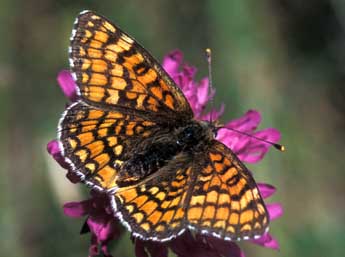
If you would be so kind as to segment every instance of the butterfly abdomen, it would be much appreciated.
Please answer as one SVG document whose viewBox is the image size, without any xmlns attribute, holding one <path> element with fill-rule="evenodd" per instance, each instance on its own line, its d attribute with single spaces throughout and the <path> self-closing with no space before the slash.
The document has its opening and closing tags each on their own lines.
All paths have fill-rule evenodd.
<svg viewBox="0 0 345 257">
<path fill-rule="evenodd" d="M 121 168 L 119 183 L 120 186 L 128 185 L 127 177 L 138 178 L 134 180 L 135 182 L 155 172 L 169 163 L 169 161 L 176 157 L 179 153 L 183 152 L 192 154 L 195 149 L 194 148 L 199 145 L 208 133 L 204 127 L 197 123 L 192 123 L 185 126 L 178 128 L 170 134 L 166 134 L 158 141 L 147 146 L 141 151 L 135 152 L 131 157 Z M 132 179 L 130 183 L 133 183 Z"/>
<path fill-rule="evenodd" d="M 150 145 L 144 152 L 134 153 L 132 157 L 121 167 L 120 178 L 121 182 L 121 176 L 125 178 L 128 177 L 135 177 L 137 181 L 155 172 L 162 167 L 166 165 L 168 161 L 172 159 L 177 153 L 181 151 L 181 146 L 180 146 L 173 142 L 168 143 L 158 143 Z M 125 179 L 123 183 L 119 182 L 119 185 L 123 186 L 128 185 L 128 181 Z"/>
</svg>

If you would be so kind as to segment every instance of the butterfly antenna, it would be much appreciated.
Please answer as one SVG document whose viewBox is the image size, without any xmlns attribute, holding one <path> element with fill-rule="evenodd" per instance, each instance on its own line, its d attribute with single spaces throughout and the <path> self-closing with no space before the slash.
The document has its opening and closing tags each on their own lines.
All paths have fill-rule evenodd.
<svg viewBox="0 0 345 257">
<path fill-rule="evenodd" d="M 269 144 L 271 145 L 278 150 L 282 152 L 284 152 L 286 150 L 285 146 L 280 144 L 274 143 L 270 141 L 255 136 L 242 131 L 239 131 L 235 129 L 227 127 L 222 127 L 224 126 L 216 128 L 219 130 L 220 129 L 227 129 L 236 132 L 240 134 L 242 134 L 255 139 Z"/>
<path fill-rule="evenodd" d="M 211 55 L 211 50 L 210 48 L 206 48 L 205 53 L 206 51 L 206 56 L 208 64 L 208 71 L 209 87 L 211 92 L 213 91 L 212 76 L 212 67 L 211 62 L 212 60 Z M 211 104 L 210 119 L 210 123 L 213 123 L 212 118 L 214 103 L 214 99 L 212 96 L 211 100 Z"/>
</svg>

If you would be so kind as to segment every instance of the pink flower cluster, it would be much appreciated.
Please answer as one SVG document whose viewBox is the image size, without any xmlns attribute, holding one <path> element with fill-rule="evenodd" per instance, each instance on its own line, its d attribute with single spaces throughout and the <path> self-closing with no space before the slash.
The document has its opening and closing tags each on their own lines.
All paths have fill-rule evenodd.
<svg viewBox="0 0 345 257">
<path fill-rule="evenodd" d="M 100 250 L 104 256 L 111 256 L 107 248 L 108 241 L 119 239 L 122 230 L 118 220 L 113 215 L 107 195 L 92 191 L 90 199 L 80 202 L 72 202 L 64 204 L 64 211 L 67 216 L 74 217 L 85 217 L 87 225 L 91 233 L 91 245 L 89 249 L 89 256 L 97 256 Z M 200 257 L 207 256 L 218 257 L 222 256 L 233 257 L 244 257 L 244 253 L 235 242 L 231 242 L 203 235 L 196 235 L 186 232 L 181 236 L 166 243 L 161 243 L 134 239 L 136 257 L 162 257 L 168 255 L 168 249 L 172 250 L 178 257 Z M 190 104 L 196 118 L 202 120 L 208 120 L 211 113 L 204 113 L 206 105 L 214 95 L 215 91 L 209 87 L 208 79 L 204 78 L 199 82 L 195 81 L 196 68 L 183 64 L 183 56 L 181 52 L 176 50 L 166 56 L 163 61 L 163 67 L 182 90 Z M 243 162 L 254 163 L 260 161 L 269 150 L 270 144 L 227 129 L 220 129 L 216 139 L 228 146 Z M 254 110 L 250 110 L 244 116 L 226 123 L 224 127 L 235 129 L 275 143 L 280 140 L 280 132 L 272 128 L 256 131 L 261 119 L 260 113 Z M 73 102 L 77 99 L 76 85 L 69 71 L 61 71 L 58 76 L 58 81 L 62 90 L 69 100 Z M 69 166 L 64 161 L 57 140 L 48 143 L 48 151 L 61 166 L 68 170 Z M 280 244 L 267 232 L 260 238 L 250 242 L 269 248 L 278 249 Z M 283 213 L 282 206 L 278 203 L 266 204 L 271 221 L 280 217 Z M 276 190 L 271 184 L 257 183 L 263 199 L 270 197 Z M 219 118 L 223 112 L 223 106 L 218 110 L 211 110 L 213 119 Z M 68 179 L 74 183 L 79 182 L 79 178 L 69 171 L 67 175 Z"/>
</svg>

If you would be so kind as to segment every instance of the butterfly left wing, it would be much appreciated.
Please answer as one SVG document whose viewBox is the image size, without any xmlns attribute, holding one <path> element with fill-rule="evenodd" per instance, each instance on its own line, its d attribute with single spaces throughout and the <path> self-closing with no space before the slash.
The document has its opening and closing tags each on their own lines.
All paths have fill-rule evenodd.
<svg viewBox="0 0 345 257">
<path fill-rule="evenodd" d="M 188 190 L 191 182 L 192 168 L 187 161 L 179 159 L 184 159 L 183 154 L 177 156 L 167 166 L 153 174 L 139 184 L 120 189 L 112 195 L 111 200 L 113 209 L 115 214 L 134 236 L 139 237 L 144 240 L 167 241 L 184 232 L 187 227 L 185 216 L 185 211 L 183 207 L 186 197 L 186 193 Z"/>
<path fill-rule="evenodd" d="M 160 241 L 169 240 L 184 232 L 187 227 L 200 233 L 211 235 L 229 240 L 235 240 L 255 238 L 263 234 L 267 230 L 269 219 L 268 214 L 255 182 L 250 173 L 232 152 L 224 144 L 214 140 L 211 147 L 206 152 L 197 153 L 193 156 L 181 154 L 167 164 L 164 171 L 160 171 L 143 183 L 127 188 L 123 188 L 113 194 L 113 206 L 116 213 L 133 234 L 142 238 Z"/>
<path fill-rule="evenodd" d="M 119 172 L 119 168 L 136 149 L 137 145 L 145 139 L 152 138 L 157 131 L 161 132 L 171 124 L 190 119 L 194 115 L 186 99 L 181 91 L 151 55 L 134 40 L 105 18 L 90 11 L 83 11 L 77 18 L 72 32 L 70 52 L 70 62 L 71 70 L 78 87 L 79 101 L 68 107 L 60 120 L 58 137 L 63 155 L 71 167 L 73 172 L 79 176 L 88 184 L 106 190 L 116 187 L 115 179 Z M 129 179 L 136 180 L 139 178 L 134 177 Z"/>
<path fill-rule="evenodd" d="M 189 119 L 194 115 L 187 101 L 182 92 L 160 65 L 151 55 L 132 38 L 105 18 L 90 11 L 84 11 L 78 17 L 75 23 L 71 38 L 70 59 L 71 70 L 79 89 L 79 94 L 83 100 L 91 105 L 103 108 L 117 109 L 122 108 L 134 110 L 138 113 L 149 113 L 153 116 L 158 116 L 167 120 Z"/>
<path fill-rule="evenodd" d="M 130 113 L 126 113 L 118 111 L 103 110 L 89 105 L 81 101 L 74 103 L 67 108 L 60 121 L 58 131 L 58 138 L 61 144 L 62 154 L 71 167 L 71 171 L 78 175 L 85 183 L 102 190 L 109 190 L 117 186 L 116 175 L 117 177 L 121 165 L 128 159 L 128 155 L 136 151 L 136 145 L 150 137 L 155 133 L 162 130 L 155 122 L 151 122 Z"/>
</svg>

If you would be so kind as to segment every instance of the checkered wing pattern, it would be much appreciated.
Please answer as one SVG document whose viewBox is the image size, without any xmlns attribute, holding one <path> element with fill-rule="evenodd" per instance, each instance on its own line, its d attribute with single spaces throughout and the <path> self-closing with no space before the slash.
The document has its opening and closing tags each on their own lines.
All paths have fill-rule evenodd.
<svg viewBox="0 0 345 257">
<path fill-rule="evenodd" d="M 169 240 L 184 232 L 187 227 L 200 233 L 208 234 L 229 240 L 249 239 L 262 235 L 267 228 L 269 220 L 266 209 L 257 187 L 250 173 L 230 150 L 218 141 L 214 141 L 207 153 L 196 154 L 193 159 L 176 157 L 159 175 L 148 179 L 144 182 L 135 186 L 121 189 L 115 193 L 113 199 L 117 214 L 134 234 L 143 238 L 161 241 Z M 181 164 L 180 159 L 185 159 Z"/>
<path fill-rule="evenodd" d="M 80 101 L 73 104 L 66 110 L 60 122 L 59 131 L 59 139 L 62 145 L 63 153 L 67 161 L 71 164 L 73 171 L 81 177 L 86 183 L 99 188 L 107 190 L 116 187 L 116 178 L 119 168 L 128 157 L 128 153 L 135 151 L 135 146 L 159 130 L 159 128 L 154 122 L 148 121 L 130 113 L 127 114 L 119 111 L 110 111 L 104 110 L 90 106 Z"/>
<path fill-rule="evenodd" d="M 205 162 L 203 166 L 196 170 L 197 174 L 189 199 L 186 217 L 190 226 L 198 231 L 230 240 L 235 240 L 255 238 L 263 234 L 268 227 L 269 220 L 268 213 L 257 186 L 250 172 L 241 162 L 231 150 L 221 143 L 213 140 L 213 144 L 204 158 Z"/>
<path fill-rule="evenodd" d="M 80 90 L 80 95 L 83 100 L 95 106 L 111 108 L 126 108 L 153 113 L 159 116 L 170 116 L 170 119 L 179 118 L 190 118 L 194 115 L 186 99 L 181 91 L 153 57 L 133 39 L 105 18 L 90 11 L 85 11 L 80 14 L 77 19 L 72 33 L 70 53 L 70 65 L 76 81 Z"/>
<path fill-rule="evenodd" d="M 187 227 L 187 221 L 185 217 L 185 212 L 184 205 L 186 201 L 187 193 L 191 186 L 192 167 L 187 163 L 181 164 L 178 160 L 179 156 L 174 160 L 172 160 L 168 166 L 162 169 L 156 174 L 148 178 L 140 184 L 126 188 L 122 188 L 113 194 L 113 204 L 116 214 L 134 235 L 146 240 L 166 241 L 171 239 L 184 232 Z"/>
<path fill-rule="evenodd" d="M 188 229 L 226 239 L 247 239 L 262 235 L 268 226 L 269 219 L 266 208 L 251 174 L 232 152 L 223 144 L 210 138 L 200 137 L 192 146 L 186 143 L 187 151 L 181 144 L 188 134 L 188 124 L 195 124 L 199 121 L 193 120 L 193 113 L 186 99 L 180 90 L 152 56 L 134 40 L 105 18 L 89 11 L 85 11 L 78 16 L 71 36 L 70 62 L 72 73 L 78 86 L 80 99 L 68 107 L 60 120 L 58 132 L 62 153 L 74 173 L 80 176 L 85 183 L 109 193 L 115 213 L 127 226 L 134 235 L 146 239 L 161 241 L 170 240 Z M 149 146 L 154 145 L 165 147 L 164 151 Z M 140 156 L 142 163 L 137 163 L 135 156 Z M 204 126 L 200 121 L 200 128 Z"/>
</svg>

